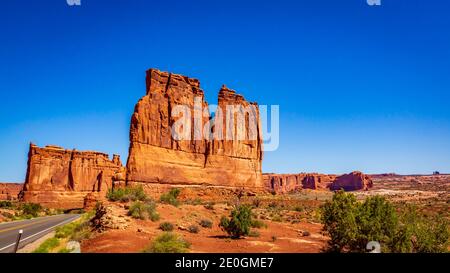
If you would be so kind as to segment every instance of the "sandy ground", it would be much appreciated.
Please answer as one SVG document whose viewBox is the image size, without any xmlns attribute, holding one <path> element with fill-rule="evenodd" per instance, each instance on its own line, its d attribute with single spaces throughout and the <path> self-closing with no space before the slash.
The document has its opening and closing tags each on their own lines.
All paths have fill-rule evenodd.
<svg viewBox="0 0 450 273">
<path fill-rule="evenodd" d="M 269 252 L 320 252 L 328 239 L 321 234 L 321 224 L 302 222 L 297 223 L 275 222 L 268 220 L 262 221 L 267 224 L 267 228 L 256 229 L 260 232 L 260 237 L 248 237 L 241 239 L 230 239 L 218 226 L 221 215 L 229 215 L 230 206 L 223 204 L 214 206 L 214 210 L 207 209 L 202 205 L 183 205 L 179 207 L 168 205 L 158 205 L 158 211 L 162 218 L 157 222 L 129 219 L 129 226 L 124 230 L 110 230 L 82 243 L 82 252 L 140 252 L 151 243 L 154 238 L 162 232 L 158 227 L 161 222 L 167 221 L 176 225 L 174 232 L 184 237 L 191 245 L 190 252 L 222 253 L 227 252 L 235 253 L 250 252 L 262 253 Z M 185 228 L 193 224 L 198 224 L 201 219 L 208 219 L 214 222 L 212 229 L 200 227 L 200 232 L 196 234 L 188 232 Z M 125 215 L 127 211 L 116 204 L 115 213 Z M 303 236 L 303 231 L 308 231 L 311 235 Z"/>
</svg>

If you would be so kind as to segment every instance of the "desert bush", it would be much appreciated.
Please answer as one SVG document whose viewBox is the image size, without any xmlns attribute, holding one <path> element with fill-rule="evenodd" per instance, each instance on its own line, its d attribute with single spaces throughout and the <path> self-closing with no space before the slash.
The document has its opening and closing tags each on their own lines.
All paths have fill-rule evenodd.
<svg viewBox="0 0 450 273">
<path fill-rule="evenodd" d="M 221 219 L 219 226 L 225 231 L 233 238 L 239 238 L 242 236 L 248 235 L 250 231 L 250 228 L 252 220 L 252 210 L 250 206 L 246 205 L 237 205 L 231 212 L 230 217 L 228 218 L 224 216 Z"/>
<path fill-rule="evenodd" d="M 22 212 L 22 214 L 26 216 L 37 217 L 40 212 L 42 211 L 42 207 L 40 204 L 32 203 L 23 203 L 20 208 Z"/>
<path fill-rule="evenodd" d="M 151 221 L 155 221 L 159 220 L 160 216 L 156 210 L 156 204 L 154 201 L 148 200 L 144 202 L 138 201 L 137 201 L 131 204 L 129 208 L 128 215 L 134 218 L 139 219 L 145 220 L 146 219 L 150 219 Z"/>
<path fill-rule="evenodd" d="M 13 206 L 12 202 L 10 201 L 0 201 L 0 208 L 12 208 Z"/>
<path fill-rule="evenodd" d="M 274 214 L 271 218 L 272 221 L 277 222 L 282 222 L 283 220 L 281 216 L 277 214 L 275 216 Z"/>
<path fill-rule="evenodd" d="M 188 231 L 191 233 L 198 233 L 199 231 L 199 227 L 196 225 L 191 225 L 188 227 Z"/>
<path fill-rule="evenodd" d="M 260 237 L 260 235 L 259 231 L 255 230 L 251 230 L 248 235 L 250 237 Z"/>
<path fill-rule="evenodd" d="M 212 228 L 213 222 L 211 220 L 207 219 L 202 219 L 199 224 L 201 224 L 199 225 L 205 228 Z"/>
<path fill-rule="evenodd" d="M 443 252 L 447 251 L 449 239 L 448 220 L 441 217 L 427 218 L 413 210 L 405 210 L 399 218 L 393 205 L 384 198 L 379 196 L 368 197 L 364 202 L 357 202 L 355 196 L 339 190 L 333 197 L 331 201 L 327 201 L 322 207 L 322 222 L 324 226 L 324 230 L 330 237 L 326 251 L 335 252 L 366 252 L 367 243 L 371 241 L 376 241 L 380 243 L 383 252 Z"/>
<path fill-rule="evenodd" d="M 55 237 L 53 237 L 44 241 L 38 248 L 33 251 L 33 253 L 48 253 L 55 248 L 59 246 L 59 239 Z"/>
<path fill-rule="evenodd" d="M 121 202 L 138 201 L 143 201 L 147 200 L 147 195 L 146 195 L 142 186 L 129 186 L 129 187 L 113 189 L 109 189 L 107 193 L 107 199 L 110 201 L 116 202 L 117 201 Z"/>
<path fill-rule="evenodd" d="M 172 231 L 174 229 L 174 225 L 172 223 L 168 222 L 164 222 L 159 225 L 159 229 L 163 230 L 164 231 Z"/>
<path fill-rule="evenodd" d="M 165 232 L 157 237 L 148 248 L 147 248 L 142 252 L 155 253 L 187 253 L 190 246 L 190 243 L 186 241 L 181 237 L 173 233 L 169 232 Z"/>
<path fill-rule="evenodd" d="M 85 221 L 78 225 L 73 231 L 70 237 L 70 240 L 81 242 L 83 240 L 91 238 L 92 234 L 92 229 L 89 221 Z"/>
<path fill-rule="evenodd" d="M 423 253 L 439 253 L 448 252 L 450 232 L 449 229 L 449 221 L 444 217 L 437 215 L 431 217 L 427 217 L 418 213 L 415 207 L 407 207 L 399 217 L 400 223 L 395 235 L 389 245 L 391 252 Z"/>
<path fill-rule="evenodd" d="M 252 201 L 252 205 L 256 208 L 259 208 L 262 203 L 262 201 L 258 198 L 257 198 Z"/>
<path fill-rule="evenodd" d="M 54 237 L 59 239 L 68 238 L 75 241 L 81 242 L 82 240 L 90 238 L 92 234 L 92 230 L 91 226 L 90 221 L 93 216 L 93 212 L 89 212 L 91 213 L 86 213 L 81 216 L 79 220 L 72 222 L 62 226 L 56 228 Z"/>
<path fill-rule="evenodd" d="M 177 207 L 178 205 L 179 207 L 179 200 L 177 199 L 181 191 L 177 188 L 174 188 L 169 191 L 169 192 L 164 194 L 160 196 L 160 201 L 163 203 L 172 205 Z"/>
<path fill-rule="evenodd" d="M 251 227 L 254 228 L 267 228 L 267 225 L 262 221 L 254 219 L 254 220 L 251 221 Z"/>
<path fill-rule="evenodd" d="M 55 231 L 55 237 L 60 239 L 69 237 L 75 230 L 79 223 L 75 222 L 71 222 L 73 223 L 65 224 L 67 225 L 57 227 Z"/>
</svg>

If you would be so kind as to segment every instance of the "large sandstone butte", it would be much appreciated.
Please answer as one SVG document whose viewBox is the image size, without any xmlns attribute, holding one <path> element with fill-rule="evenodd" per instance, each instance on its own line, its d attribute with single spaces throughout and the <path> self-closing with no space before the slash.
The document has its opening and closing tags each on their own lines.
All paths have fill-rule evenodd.
<svg viewBox="0 0 450 273">
<path fill-rule="evenodd" d="M 326 190 L 337 190 L 342 189 L 346 191 L 367 190 L 373 186 L 372 180 L 369 176 L 357 171 L 347 174 L 345 174 L 340 176 L 323 174 L 311 173 L 289 174 L 263 174 L 264 183 L 268 189 L 278 193 L 285 193 L 303 189 Z"/>
<path fill-rule="evenodd" d="M 240 95 L 224 86 L 220 90 L 218 98 L 218 106 L 222 109 L 222 113 L 217 112 L 215 117 L 211 118 L 199 80 L 184 76 L 151 69 L 146 74 L 146 95 L 140 99 L 136 106 L 131 120 L 129 156 L 127 163 L 127 184 L 134 184 L 139 183 L 151 188 L 158 185 L 191 185 L 220 186 L 241 187 L 255 189 L 263 189 L 261 166 L 262 158 L 262 146 L 261 127 L 259 119 L 259 110 L 256 103 L 249 103 Z M 191 137 L 191 141 L 184 139 L 180 140 L 173 137 L 171 129 L 179 117 L 172 115 L 173 109 L 181 104 L 187 106 L 191 122 L 190 135 L 201 134 L 202 138 Z M 227 121 L 233 123 L 228 126 L 237 128 L 232 136 L 240 132 L 246 134 L 253 129 L 257 137 L 250 139 L 235 140 L 226 139 L 225 135 L 229 132 L 225 126 Z M 227 115 L 225 110 L 227 106 L 241 106 L 239 113 L 246 117 L 244 123 L 237 123 L 237 116 L 234 120 L 226 119 Z M 210 134 L 203 134 L 203 127 L 210 121 L 214 121 L 216 125 L 223 121 L 224 126 L 208 130 L 214 136 L 222 135 L 222 138 L 212 138 Z M 249 106 L 253 106 L 255 119 L 251 120 L 242 109 Z M 201 119 L 195 119 L 199 114 Z M 201 125 L 195 123 L 200 121 Z"/>
<path fill-rule="evenodd" d="M 0 200 L 14 200 L 18 199 L 18 195 L 22 189 L 23 188 L 23 184 L 21 183 L 0 183 Z"/>
<path fill-rule="evenodd" d="M 67 209 L 83 208 L 84 203 L 84 199 L 88 193 L 96 194 L 100 198 L 104 197 L 108 189 L 112 187 L 113 183 L 124 179 L 122 164 L 118 155 L 114 155 L 111 161 L 107 154 L 96 152 L 88 151 L 66 150 L 57 146 L 47 146 L 43 148 L 38 147 L 34 144 L 30 144 L 28 159 L 28 166 L 24 188 L 20 195 L 23 201 L 28 202 L 39 203 L 47 207 Z"/>
</svg>

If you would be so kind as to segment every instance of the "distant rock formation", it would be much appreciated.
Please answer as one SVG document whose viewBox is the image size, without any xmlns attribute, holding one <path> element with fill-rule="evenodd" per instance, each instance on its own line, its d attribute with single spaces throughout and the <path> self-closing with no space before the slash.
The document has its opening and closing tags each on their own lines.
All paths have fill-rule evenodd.
<svg viewBox="0 0 450 273">
<path fill-rule="evenodd" d="M 337 190 L 342 189 L 346 191 L 367 190 L 373 186 L 372 180 L 368 176 L 356 171 L 349 174 L 345 174 L 340 176 L 323 174 L 311 173 L 289 174 L 263 174 L 264 183 L 267 188 L 277 193 L 285 193 L 303 189 L 326 190 Z"/>
<path fill-rule="evenodd" d="M 373 187 L 373 183 L 370 177 L 360 172 L 353 172 L 351 173 L 342 175 L 336 178 L 336 180 L 331 184 L 330 189 L 333 190 L 338 190 L 342 189 L 346 191 L 362 190 L 366 190 L 372 187 Z"/>
<path fill-rule="evenodd" d="M 57 146 L 47 146 L 43 148 L 38 147 L 34 144 L 30 144 L 28 159 L 28 167 L 25 184 L 23 190 L 20 194 L 21 200 L 28 202 L 39 203 L 47 207 L 60 208 L 64 209 L 83 208 L 85 196 L 89 193 L 96 193 L 100 196 L 104 196 L 107 191 L 116 181 L 120 181 L 124 176 L 120 174 L 124 171 L 119 155 L 114 155 L 111 161 L 107 154 L 97 152 L 89 151 L 66 150 Z"/>
<path fill-rule="evenodd" d="M 218 106 L 222 109 L 222 113 L 216 112 L 215 118 L 211 118 L 199 81 L 188 77 L 150 69 L 147 73 L 146 81 L 147 85 L 147 93 L 136 105 L 131 121 L 129 157 L 127 163 L 127 180 L 129 184 L 140 183 L 155 186 L 159 184 L 200 185 L 225 186 L 257 188 L 263 188 L 261 168 L 262 154 L 262 144 L 259 119 L 259 111 L 256 103 L 250 103 L 234 91 L 223 86 L 219 93 Z M 226 115 L 225 110 L 228 106 L 242 106 L 243 109 L 249 106 L 254 106 L 256 119 L 253 124 L 248 120 L 244 123 L 237 124 L 237 118 L 230 127 L 238 128 L 235 133 L 241 132 L 245 133 L 252 129 L 250 125 L 255 125 L 256 138 L 243 140 L 226 139 Z M 172 110 L 179 105 L 187 106 L 188 116 L 192 124 L 188 132 L 192 139 L 175 139 L 172 135 L 172 128 L 178 117 L 173 116 Z M 205 134 L 204 125 L 216 120 L 215 126 L 222 122 L 222 130 L 213 127 L 209 134 Z M 222 139 L 210 137 L 222 134 Z M 194 138 L 195 134 L 200 134 L 201 138 Z M 195 120 L 196 115 L 201 118 Z M 196 126 L 195 122 L 202 123 Z"/>
<path fill-rule="evenodd" d="M 18 199 L 18 195 L 22 189 L 23 188 L 23 184 L 21 183 L 0 183 L 0 200 L 16 200 Z"/>
</svg>

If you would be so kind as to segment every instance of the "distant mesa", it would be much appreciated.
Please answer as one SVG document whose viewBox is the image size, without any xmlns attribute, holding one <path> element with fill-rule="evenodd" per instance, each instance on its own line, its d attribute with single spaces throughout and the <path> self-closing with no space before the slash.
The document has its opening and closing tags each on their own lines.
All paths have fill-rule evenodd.
<svg viewBox="0 0 450 273">
<path fill-rule="evenodd" d="M 267 188 L 276 193 L 287 193 L 303 189 L 324 190 L 339 190 L 341 189 L 346 191 L 367 190 L 373 186 L 373 182 L 369 176 L 357 171 L 348 174 L 340 175 L 333 175 L 313 173 L 285 174 L 263 174 L 264 182 Z"/>
<path fill-rule="evenodd" d="M 3 182 L 5 183 L 0 183 L 0 200 L 12 200 L 10 201 L 16 200 L 18 199 L 18 195 L 22 189 L 23 185 L 22 183 L 11 183 Z"/>
</svg>

